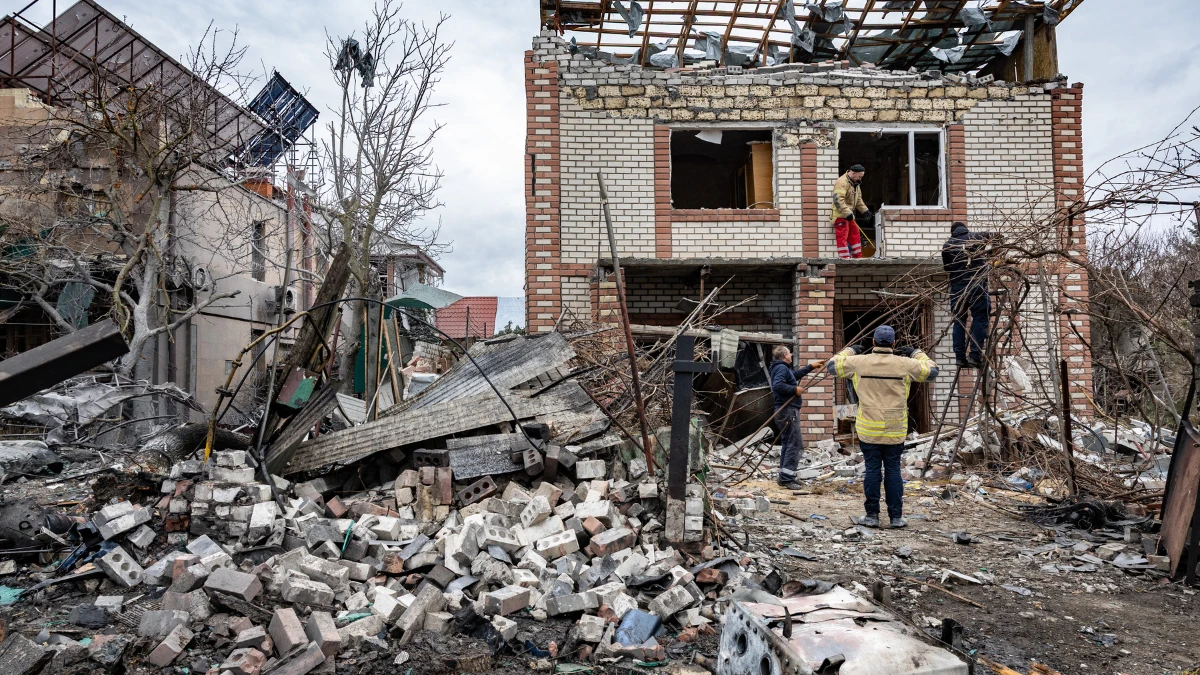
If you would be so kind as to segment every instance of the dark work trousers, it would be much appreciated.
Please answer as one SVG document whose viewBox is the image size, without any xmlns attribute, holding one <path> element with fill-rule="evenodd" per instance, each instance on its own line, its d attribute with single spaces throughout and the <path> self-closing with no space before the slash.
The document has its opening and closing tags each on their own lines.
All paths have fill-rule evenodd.
<svg viewBox="0 0 1200 675">
<path fill-rule="evenodd" d="M 778 481 L 784 483 L 794 480 L 799 460 L 803 452 L 803 441 L 800 426 L 799 408 L 792 406 L 786 406 L 776 411 L 775 423 L 780 430 L 781 446 L 782 446 L 779 466 Z"/>
<path fill-rule="evenodd" d="M 900 518 L 903 513 L 903 481 L 901 475 L 901 457 L 903 450 L 903 443 L 893 444 L 878 444 L 859 441 L 859 446 L 865 460 L 865 474 L 863 487 L 865 496 L 864 506 L 867 515 L 878 516 L 880 508 L 880 490 L 882 482 L 886 491 L 886 501 L 889 518 Z"/>
<path fill-rule="evenodd" d="M 952 335 L 953 351 L 958 359 L 969 357 L 966 336 L 968 316 L 971 324 L 970 331 L 969 360 L 981 362 L 989 327 L 990 301 L 986 287 L 978 284 L 963 284 L 950 286 L 950 298 L 952 313 L 954 317 Z"/>
</svg>

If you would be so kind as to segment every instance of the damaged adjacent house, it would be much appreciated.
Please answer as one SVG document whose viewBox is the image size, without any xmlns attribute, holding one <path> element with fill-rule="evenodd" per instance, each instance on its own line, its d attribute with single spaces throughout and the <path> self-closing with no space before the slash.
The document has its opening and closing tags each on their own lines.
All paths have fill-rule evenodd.
<svg viewBox="0 0 1200 675">
<path fill-rule="evenodd" d="M 86 133 L 88 123 L 101 128 L 100 117 L 80 118 L 89 100 L 79 89 L 95 82 L 95 90 L 138 92 L 137 106 L 152 99 L 169 126 L 164 138 L 191 121 L 198 132 L 176 138 L 196 159 L 175 176 L 157 218 L 167 225 L 155 234 L 162 284 L 146 315 L 150 327 L 176 323 L 173 329 L 153 334 L 130 359 L 135 360 L 129 376 L 155 384 L 174 383 L 209 409 L 242 348 L 286 317 L 309 308 L 328 259 L 317 237 L 321 215 L 292 150 L 316 118 L 316 110 L 277 72 L 248 106 L 240 105 L 93 0 L 68 5 L 37 1 L 0 21 L 5 38 L 0 49 L 0 217 L 5 226 L 0 303 L 0 355 L 9 356 L 41 345 L 68 331 L 60 317 L 77 329 L 102 319 L 112 311 L 111 288 L 130 258 L 131 245 L 102 235 L 104 224 L 124 218 L 137 237 L 156 216 L 146 211 L 145 167 L 122 155 L 102 132 Z M 139 304 L 146 293 L 130 286 L 129 305 Z M 68 228 L 102 234 L 72 238 L 61 233 Z M 157 409 L 157 414 L 188 416 L 186 408 Z M 292 260 L 291 285 L 284 289 L 286 260 Z M 36 282 L 40 270 L 51 270 L 41 288 Z M 55 164 L 43 159 L 56 153 L 68 158 Z M 398 278 L 409 266 L 389 263 Z M 115 214 L 132 203 L 143 211 Z M 150 120 L 156 112 L 130 109 Z M 282 340 L 285 347 L 294 339 L 290 330 Z M 263 359 L 252 366 L 265 374 Z M 153 99 L 155 88 L 167 95 Z"/>
<path fill-rule="evenodd" d="M 801 362 L 828 357 L 888 318 L 905 342 L 921 346 L 940 362 L 951 363 L 948 305 L 939 252 L 955 220 L 978 230 L 1003 232 L 1011 222 L 1034 222 L 1059 212 L 1082 194 L 1081 84 L 1070 85 L 1058 74 L 1054 30 L 1080 2 L 987 2 L 977 9 L 958 2 L 740 2 L 640 4 L 542 1 L 542 29 L 525 58 L 527 104 L 526 231 L 527 320 L 530 333 L 552 330 L 563 313 L 598 321 L 618 320 L 612 262 L 602 216 L 597 174 L 604 175 L 633 325 L 674 326 L 708 291 L 726 282 L 718 301 L 750 301 L 719 318 L 721 328 L 783 335 Z M 1060 357 L 1069 361 L 1071 404 L 1082 414 L 1090 411 L 1091 373 L 1087 315 L 1072 313 L 1072 294 L 1087 289 L 1086 273 L 1058 260 L 1023 304 L 1010 354 L 1047 382 Z M 866 166 L 863 195 L 875 218 L 862 223 L 864 258 L 840 260 L 829 215 L 834 181 L 854 163 Z M 823 381 L 807 390 L 806 432 L 828 435 L 837 429 L 835 406 L 846 402 L 846 393 Z M 954 378 L 940 378 L 932 387 L 916 387 L 910 403 L 917 431 L 928 431 L 945 405 Z M 1057 232 L 1066 249 L 1084 253 L 1086 227 L 1075 220 Z M 958 391 L 971 388 L 965 371 Z M 948 403 L 953 418 L 961 401 Z"/>
</svg>

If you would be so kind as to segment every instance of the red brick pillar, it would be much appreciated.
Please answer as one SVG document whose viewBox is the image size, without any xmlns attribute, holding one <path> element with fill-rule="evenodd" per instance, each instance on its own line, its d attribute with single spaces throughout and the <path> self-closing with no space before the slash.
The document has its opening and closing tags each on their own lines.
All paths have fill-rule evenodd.
<svg viewBox="0 0 1200 675">
<path fill-rule="evenodd" d="M 526 308 L 526 327 L 530 333 L 551 331 L 562 309 L 560 255 L 560 158 L 558 66 L 556 61 L 536 62 L 531 51 L 527 51 L 525 59 L 525 78 L 527 98 L 527 121 L 525 191 L 527 225 L 525 238 Z"/>
<path fill-rule="evenodd" d="M 832 264 L 823 266 L 802 264 L 797 266 L 794 278 L 794 333 L 797 339 L 797 360 L 801 363 L 832 357 L 834 346 L 834 321 L 833 312 L 836 266 Z M 807 438 L 814 440 L 832 436 L 836 428 L 834 412 L 834 394 L 837 383 L 832 377 L 813 374 L 807 382 L 812 382 L 805 392 L 802 413 L 802 428 Z"/>
<path fill-rule="evenodd" d="M 817 146 L 815 142 L 807 142 L 800 145 L 801 180 L 801 212 L 802 252 L 804 257 L 811 258 L 820 257 L 819 233 L 823 222 L 820 215 L 819 189 L 817 183 Z"/>
<path fill-rule="evenodd" d="M 1081 131 L 1082 83 L 1075 83 L 1071 87 L 1055 89 L 1052 95 L 1052 119 L 1056 205 L 1059 218 L 1059 237 L 1061 246 L 1079 260 L 1087 260 L 1086 226 L 1082 215 L 1068 216 L 1070 209 L 1083 199 L 1084 176 Z M 1069 389 L 1072 408 L 1076 414 L 1089 417 L 1094 414 L 1091 398 L 1093 394 L 1092 364 L 1090 354 L 1090 324 L 1087 305 L 1088 277 L 1086 268 L 1065 258 L 1058 267 L 1060 316 L 1059 323 L 1061 357 L 1068 361 Z"/>
<path fill-rule="evenodd" d="M 655 125 L 654 130 L 654 173 L 655 195 L 655 257 L 660 258 L 672 258 L 672 233 L 671 212 L 672 208 L 671 185 L 670 128 L 665 125 Z"/>
</svg>

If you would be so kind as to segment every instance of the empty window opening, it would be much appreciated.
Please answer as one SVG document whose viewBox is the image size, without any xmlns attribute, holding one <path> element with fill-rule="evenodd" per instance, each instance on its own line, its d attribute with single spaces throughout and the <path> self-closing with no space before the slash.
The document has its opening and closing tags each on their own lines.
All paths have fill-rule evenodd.
<svg viewBox="0 0 1200 675">
<path fill-rule="evenodd" d="M 840 172 L 845 173 L 853 164 L 861 164 L 865 170 L 862 186 L 863 199 L 873 212 L 882 206 L 942 206 L 942 153 L 941 133 L 937 131 L 883 131 L 842 131 L 838 144 Z"/>
<path fill-rule="evenodd" d="M 921 347 L 925 344 L 927 313 L 924 307 L 889 308 L 876 306 L 871 308 L 842 308 L 841 313 L 841 338 L 843 346 L 858 344 L 866 349 L 871 349 L 874 330 L 885 322 L 896 330 L 896 347 L 908 346 Z M 909 432 L 923 433 L 929 430 L 929 391 L 926 383 L 913 383 L 909 391 L 908 404 Z M 850 395 L 846 386 L 839 383 L 837 397 L 839 403 L 848 402 Z M 841 420 L 839 424 L 839 432 L 848 433 L 853 425 L 852 421 Z"/>
<path fill-rule="evenodd" d="M 266 273 L 267 243 L 266 220 L 254 220 L 252 224 L 252 232 L 251 251 L 252 255 L 251 266 L 251 272 L 252 278 L 260 282 L 265 281 Z"/>
<path fill-rule="evenodd" d="M 745 209 L 750 208 L 765 209 L 774 208 L 771 130 L 724 130 L 710 129 L 701 131 L 692 130 L 674 131 L 671 135 L 671 184 L 672 206 L 677 209 Z"/>
</svg>

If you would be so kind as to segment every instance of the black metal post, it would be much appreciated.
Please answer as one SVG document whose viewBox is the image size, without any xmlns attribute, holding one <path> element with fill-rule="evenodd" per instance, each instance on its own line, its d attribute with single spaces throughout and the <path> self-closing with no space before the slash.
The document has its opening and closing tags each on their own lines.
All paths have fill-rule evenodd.
<svg viewBox="0 0 1200 675">
<path fill-rule="evenodd" d="M 693 399 L 693 380 L 695 374 L 712 372 L 716 364 L 709 362 L 695 362 L 694 357 L 694 337 L 684 333 L 679 336 L 676 342 L 676 353 L 673 365 L 674 376 L 672 418 L 668 476 L 668 494 L 672 499 L 683 500 L 686 496 L 686 486 L 688 475 L 688 458 L 690 447 L 691 425 L 691 407 Z"/>
</svg>

